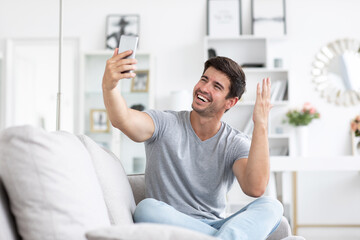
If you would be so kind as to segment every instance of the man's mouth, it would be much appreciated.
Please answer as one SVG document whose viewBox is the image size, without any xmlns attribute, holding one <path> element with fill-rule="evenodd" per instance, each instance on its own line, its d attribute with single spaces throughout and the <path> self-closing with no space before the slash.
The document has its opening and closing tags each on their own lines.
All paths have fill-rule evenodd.
<svg viewBox="0 0 360 240">
<path fill-rule="evenodd" d="M 209 100 L 203 96 L 199 94 L 197 94 L 197 98 L 204 102 L 209 102 Z"/>
</svg>

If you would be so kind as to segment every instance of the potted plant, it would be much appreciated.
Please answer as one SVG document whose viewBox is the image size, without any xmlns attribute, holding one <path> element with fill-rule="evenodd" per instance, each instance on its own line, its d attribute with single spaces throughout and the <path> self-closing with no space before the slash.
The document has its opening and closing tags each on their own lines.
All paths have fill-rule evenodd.
<svg viewBox="0 0 360 240">
<path fill-rule="evenodd" d="M 307 142 L 308 138 L 308 127 L 307 127 L 312 121 L 312 120 L 320 118 L 320 114 L 312 104 L 308 102 L 306 102 L 300 110 L 298 109 L 291 110 L 286 113 L 287 121 L 289 124 L 295 126 L 295 132 L 297 144 L 298 155 L 305 156 L 307 156 L 308 152 L 308 146 Z"/>
<path fill-rule="evenodd" d="M 351 129 L 352 143 L 352 151 L 353 155 L 359 155 L 360 153 L 360 115 L 358 115 L 353 119 L 352 118 L 351 123 L 350 125 Z"/>
<path fill-rule="evenodd" d="M 305 102 L 301 110 L 296 109 L 288 111 L 286 115 L 288 119 L 289 124 L 297 127 L 298 126 L 306 126 L 310 124 L 313 119 L 317 119 L 320 118 L 320 114 L 312 104 L 308 102 Z"/>
</svg>

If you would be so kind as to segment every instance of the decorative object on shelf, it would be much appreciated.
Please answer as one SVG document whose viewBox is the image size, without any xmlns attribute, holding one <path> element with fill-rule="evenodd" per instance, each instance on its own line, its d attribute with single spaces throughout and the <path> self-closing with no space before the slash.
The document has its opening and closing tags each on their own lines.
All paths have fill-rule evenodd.
<svg viewBox="0 0 360 240">
<path fill-rule="evenodd" d="M 351 122 L 351 129 L 352 147 L 352 154 L 355 156 L 360 156 L 360 115 L 357 115 Z"/>
<path fill-rule="evenodd" d="M 281 36 L 286 34 L 286 15 L 285 0 L 251 0 L 252 16 L 252 34 L 262 36 Z"/>
<path fill-rule="evenodd" d="M 278 101 L 282 101 L 286 99 L 287 97 L 287 80 L 274 80 L 271 87 L 271 102 Z"/>
<path fill-rule="evenodd" d="M 320 118 L 320 114 L 312 104 L 308 102 L 305 102 L 301 110 L 295 109 L 296 110 L 291 110 L 286 113 L 286 117 L 288 118 L 288 123 L 296 127 L 301 126 L 306 126 L 310 124 L 313 119 L 317 119 Z"/>
<path fill-rule="evenodd" d="M 242 26 L 241 19 L 241 0 L 207 0 L 207 35 L 211 36 L 220 37 L 232 37 L 241 35 L 242 31 L 241 24 Z"/>
<path fill-rule="evenodd" d="M 145 110 L 145 106 L 141 104 L 135 104 L 133 105 L 129 108 L 136 110 L 141 111 Z"/>
<path fill-rule="evenodd" d="M 90 112 L 90 131 L 96 133 L 105 132 L 109 132 L 110 130 L 110 125 L 108 117 L 105 109 L 91 109 Z"/>
<path fill-rule="evenodd" d="M 212 58 L 217 56 L 216 51 L 215 49 L 211 48 L 209 48 L 208 51 L 208 59 Z"/>
<path fill-rule="evenodd" d="M 308 130 L 309 132 L 308 126 L 311 122 L 313 119 L 317 119 L 321 117 L 319 113 L 314 106 L 311 103 L 305 102 L 301 110 L 296 109 L 288 111 L 286 115 L 289 124 L 295 126 L 295 131 L 298 155 L 303 156 L 307 156 L 308 154 Z"/>
<path fill-rule="evenodd" d="M 132 80 L 131 88 L 131 92 L 148 92 L 149 80 L 149 71 L 136 71 L 136 75 Z"/>
<path fill-rule="evenodd" d="M 243 68 L 261 68 L 265 67 L 265 64 L 261 63 L 244 63 L 240 66 Z"/>
<path fill-rule="evenodd" d="M 108 17 L 107 15 L 106 37 L 106 48 L 109 49 L 114 49 L 118 47 L 119 46 L 120 36 L 123 35 L 139 35 L 139 23 L 140 19 L 139 15 L 109 15 Z"/>
<path fill-rule="evenodd" d="M 351 122 L 351 129 L 354 134 L 354 136 L 359 137 L 360 137 L 360 115 L 357 115 Z"/>
<path fill-rule="evenodd" d="M 274 68 L 282 68 L 283 66 L 283 60 L 280 58 L 275 58 L 274 61 Z"/>
<path fill-rule="evenodd" d="M 297 155 L 305 157 L 308 156 L 308 148 L 309 130 L 308 126 L 304 125 L 300 126 L 297 126 L 295 129 L 296 140 L 297 146 L 296 144 L 297 151 Z"/>
<path fill-rule="evenodd" d="M 318 53 L 316 54 L 312 69 L 313 81 L 316 86 L 316 90 L 319 91 L 322 97 L 327 99 L 331 103 L 345 106 L 356 105 L 360 104 L 360 57 L 360 41 L 353 39 L 340 39 L 329 43 L 322 47 Z"/>
</svg>

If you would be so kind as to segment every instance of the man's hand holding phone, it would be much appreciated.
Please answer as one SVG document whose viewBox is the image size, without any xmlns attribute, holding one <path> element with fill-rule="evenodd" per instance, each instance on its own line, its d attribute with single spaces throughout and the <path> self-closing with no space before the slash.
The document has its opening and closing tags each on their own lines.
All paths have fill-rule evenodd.
<svg viewBox="0 0 360 240">
<path fill-rule="evenodd" d="M 116 48 L 113 55 L 110 59 L 107 60 L 102 84 L 103 90 L 110 90 L 115 89 L 117 85 L 119 80 L 123 79 L 127 79 L 135 77 L 136 76 L 135 72 L 130 72 L 136 69 L 135 63 L 136 65 L 137 61 L 137 60 L 133 58 L 125 58 L 129 56 L 134 52 L 132 50 L 128 50 L 120 53 L 118 55 L 118 48 Z"/>
</svg>

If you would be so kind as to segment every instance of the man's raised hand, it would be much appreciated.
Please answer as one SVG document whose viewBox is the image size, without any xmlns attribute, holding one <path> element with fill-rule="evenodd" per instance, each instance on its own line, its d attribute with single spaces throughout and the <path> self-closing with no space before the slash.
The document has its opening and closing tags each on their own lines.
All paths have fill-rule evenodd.
<svg viewBox="0 0 360 240">
<path fill-rule="evenodd" d="M 253 120 L 255 124 L 259 123 L 260 124 L 265 124 L 266 127 L 268 123 L 268 116 L 272 105 L 270 101 L 271 93 L 271 83 L 270 78 L 264 78 L 262 82 L 262 88 L 258 82 L 257 86 L 257 91 L 255 104 L 253 114 Z"/>
</svg>

